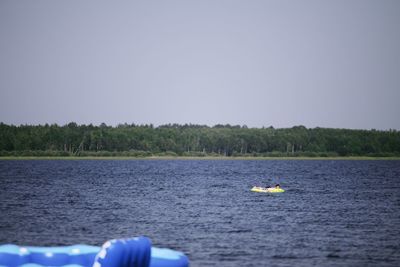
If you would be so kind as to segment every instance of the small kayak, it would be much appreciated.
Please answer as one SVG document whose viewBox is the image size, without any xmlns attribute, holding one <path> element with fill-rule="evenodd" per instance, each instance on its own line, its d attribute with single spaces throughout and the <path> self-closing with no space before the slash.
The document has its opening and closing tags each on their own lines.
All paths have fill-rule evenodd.
<svg viewBox="0 0 400 267">
<path fill-rule="evenodd" d="M 260 187 L 255 186 L 250 190 L 254 192 L 271 193 L 281 193 L 286 191 L 280 188 L 276 188 L 274 187 L 270 188 Z"/>
</svg>

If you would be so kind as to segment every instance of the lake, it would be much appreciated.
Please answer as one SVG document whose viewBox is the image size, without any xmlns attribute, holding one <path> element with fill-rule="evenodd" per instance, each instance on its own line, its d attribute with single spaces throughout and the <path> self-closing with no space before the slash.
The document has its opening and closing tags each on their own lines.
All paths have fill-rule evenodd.
<svg viewBox="0 0 400 267">
<path fill-rule="evenodd" d="M 155 246 L 183 251 L 190 259 L 193 266 L 400 266 L 400 161 L 312 160 L 16 160 L 0 160 L 0 243 L 14 243 L 24 245 L 66 245 L 83 243 L 100 246 L 108 239 L 144 235 L 150 238 Z M 279 194 L 256 193 L 249 191 L 253 185 L 267 186 L 278 183 L 287 191 Z"/>
</svg>

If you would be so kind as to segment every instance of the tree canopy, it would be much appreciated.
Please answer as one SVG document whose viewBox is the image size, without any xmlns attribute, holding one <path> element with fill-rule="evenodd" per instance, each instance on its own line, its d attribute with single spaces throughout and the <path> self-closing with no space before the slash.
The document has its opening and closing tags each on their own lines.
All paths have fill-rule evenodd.
<svg viewBox="0 0 400 267">
<path fill-rule="evenodd" d="M 17 126 L 0 123 L 0 156 L 7 156 L 19 155 L 44 156 L 142 156 L 159 155 L 184 156 L 312 156 L 400 156 L 400 132 L 395 130 L 382 131 L 376 130 L 363 130 L 320 128 L 307 128 L 303 126 L 297 126 L 290 128 L 276 129 L 272 127 L 264 128 L 249 128 L 245 126 L 233 125 L 217 125 L 213 126 L 186 124 L 169 124 L 155 127 L 151 124 L 147 125 L 121 124 L 115 127 L 108 126 L 103 123 L 98 126 L 90 125 L 80 125 L 73 122 L 62 126 L 56 124 L 48 125 L 23 125 Z"/>
</svg>

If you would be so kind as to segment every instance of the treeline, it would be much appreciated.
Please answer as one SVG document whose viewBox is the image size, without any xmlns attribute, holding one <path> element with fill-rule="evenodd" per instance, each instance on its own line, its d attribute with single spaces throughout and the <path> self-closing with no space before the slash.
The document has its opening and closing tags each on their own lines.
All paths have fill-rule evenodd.
<svg viewBox="0 0 400 267">
<path fill-rule="evenodd" d="M 338 156 L 374 156 L 379 157 L 400 156 L 400 132 L 395 130 L 384 131 L 372 130 L 361 130 L 318 128 L 309 129 L 303 126 L 282 129 L 268 128 L 249 128 L 245 126 L 217 125 L 211 127 L 203 125 L 186 125 L 171 124 L 159 126 L 147 125 L 124 124 L 113 127 L 103 124 L 99 126 L 89 125 L 80 125 L 73 122 L 63 126 L 55 125 L 23 125 L 17 126 L 0 123 L 0 156 L 128 156 L 143 157 L 155 155 L 160 156 L 272 156 L 309 156 L 331 157 Z"/>
</svg>

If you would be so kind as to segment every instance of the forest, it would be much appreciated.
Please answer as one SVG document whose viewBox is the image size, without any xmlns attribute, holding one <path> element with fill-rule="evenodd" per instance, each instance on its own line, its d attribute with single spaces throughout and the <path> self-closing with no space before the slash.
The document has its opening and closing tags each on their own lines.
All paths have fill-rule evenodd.
<svg viewBox="0 0 400 267">
<path fill-rule="evenodd" d="M 326 157 L 347 156 L 400 157 L 400 132 L 396 130 L 366 130 L 323 128 L 307 128 L 303 126 L 275 129 L 274 127 L 252 128 L 236 125 L 218 125 L 212 126 L 188 124 L 169 124 L 156 127 L 149 125 L 121 124 L 117 126 L 109 126 L 103 123 L 97 126 L 91 125 L 79 125 L 72 122 L 62 126 L 56 124 L 34 125 L 21 125 L 17 126 L 0 123 L 0 156 L 102 156 L 148 157 L 153 156 L 187 156 L 202 157 L 206 156 L 227 157 Z"/>
</svg>

